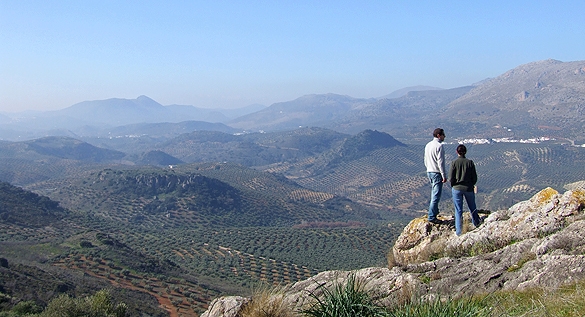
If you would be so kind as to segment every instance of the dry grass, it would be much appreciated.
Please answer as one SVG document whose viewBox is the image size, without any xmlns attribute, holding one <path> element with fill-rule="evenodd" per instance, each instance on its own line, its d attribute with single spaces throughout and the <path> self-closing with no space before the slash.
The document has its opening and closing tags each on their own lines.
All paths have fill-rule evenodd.
<svg viewBox="0 0 585 317">
<path fill-rule="evenodd" d="M 387 254 L 387 265 L 389 269 L 391 269 L 397 265 L 394 255 L 393 248 L 390 248 L 389 252 Z"/>
<path fill-rule="evenodd" d="M 585 316 L 585 280 L 574 284 L 553 290 L 543 289 L 535 289 L 524 291 L 520 291 L 498 292 L 489 296 L 485 299 L 492 308 L 492 316 L 523 316 L 540 317 L 551 316 L 560 317 Z"/>
<path fill-rule="evenodd" d="M 242 317 L 294 317 L 298 316 L 291 307 L 291 304 L 287 301 L 283 288 L 277 287 L 260 287 L 259 289 L 255 290 L 250 300 L 243 308 L 238 315 Z"/>
</svg>

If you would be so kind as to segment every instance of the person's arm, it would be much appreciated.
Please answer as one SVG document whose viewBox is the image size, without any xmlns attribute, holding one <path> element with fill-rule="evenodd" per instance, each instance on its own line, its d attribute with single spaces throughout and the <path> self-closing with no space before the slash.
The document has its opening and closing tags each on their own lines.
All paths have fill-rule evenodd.
<svg viewBox="0 0 585 317">
<path fill-rule="evenodd" d="M 455 166 L 454 161 L 453 161 L 450 166 L 449 179 L 451 187 L 455 184 L 456 180 Z"/>
<path fill-rule="evenodd" d="M 445 171 L 445 167 L 444 150 L 442 145 L 440 145 L 438 150 L 439 150 L 437 161 L 438 166 L 443 179 L 443 183 L 447 182 L 447 175 Z"/>
<path fill-rule="evenodd" d="M 472 183 L 474 186 L 477 182 L 477 175 L 475 166 L 473 161 L 470 161 L 470 170 L 469 172 L 471 176 Z"/>
</svg>

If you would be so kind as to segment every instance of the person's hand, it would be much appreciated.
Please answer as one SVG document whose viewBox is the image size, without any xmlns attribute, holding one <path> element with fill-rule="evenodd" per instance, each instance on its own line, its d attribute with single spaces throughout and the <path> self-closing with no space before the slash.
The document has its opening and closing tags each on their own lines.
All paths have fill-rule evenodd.
<svg viewBox="0 0 585 317">
<path fill-rule="evenodd" d="M 445 179 L 444 177 L 442 180 L 443 183 L 446 183 L 447 181 L 446 177 Z"/>
</svg>

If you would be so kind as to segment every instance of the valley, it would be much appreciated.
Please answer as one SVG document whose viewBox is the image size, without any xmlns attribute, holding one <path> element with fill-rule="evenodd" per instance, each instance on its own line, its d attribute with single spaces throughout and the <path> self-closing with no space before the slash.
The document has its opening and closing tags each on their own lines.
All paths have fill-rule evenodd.
<svg viewBox="0 0 585 317">
<path fill-rule="evenodd" d="M 176 155 L 183 163 L 172 165 L 143 165 L 112 161 L 95 161 L 96 155 L 86 155 L 86 160 L 72 159 L 54 151 L 10 144 L 13 158 L 0 161 L 2 176 L 20 184 L 25 190 L 6 184 L 3 191 L 7 197 L 21 197 L 13 192 L 29 193 L 0 213 L 2 257 L 7 258 L 9 272 L 16 275 L 24 267 L 60 272 L 59 277 L 47 284 L 47 290 L 54 290 L 54 285 L 68 285 L 67 293 L 80 293 L 78 273 L 96 289 L 101 285 L 133 291 L 124 296 L 151 296 L 149 309 L 164 315 L 161 304 L 172 314 L 195 315 L 204 311 L 211 299 L 222 295 L 247 294 L 260 284 L 283 285 L 306 279 L 325 270 L 346 270 L 385 265 L 388 251 L 406 223 L 413 217 L 424 214 L 427 205 L 428 187 L 421 159 L 422 145 L 401 143 L 385 133 L 368 130 L 354 136 L 340 135 L 329 130 L 312 128 L 280 133 L 225 137 L 225 143 L 204 140 L 198 133 L 180 136 L 177 144 L 197 144 L 199 150 Z M 513 204 L 550 185 L 562 191 L 566 184 L 585 179 L 585 150 L 580 148 L 548 141 L 539 143 L 501 143 L 469 145 L 469 155 L 476 163 L 479 175 L 478 205 L 485 209 L 497 210 Z M 187 163 L 192 153 L 201 153 L 202 161 L 224 154 L 227 146 L 235 148 L 240 163 L 218 162 Z M 47 203 L 43 211 L 19 207 L 31 199 L 28 195 Z M 78 146 L 65 138 L 51 140 L 51 147 Z M 453 208 L 447 190 L 440 208 L 448 215 Z M 448 160 L 454 159 L 455 144 L 446 144 Z M 173 142 L 165 141 L 165 149 L 174 148 Z M 247 148 L 270 151 L 265 155 Z M 14 267 L 9 263 L 19 263 L 24 266 Z"/>
</svg>

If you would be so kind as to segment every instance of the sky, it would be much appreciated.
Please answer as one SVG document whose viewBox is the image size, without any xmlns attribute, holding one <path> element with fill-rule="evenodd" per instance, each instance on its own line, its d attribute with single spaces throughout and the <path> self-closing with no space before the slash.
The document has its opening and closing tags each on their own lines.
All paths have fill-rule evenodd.
<svg viewBox="0 0 585 317">
<path fill-rule="evenodd" d="M 63 109 L 81 101 L 115 98 L 133 99 L 143 94 L 164 105 L 179 104 L 207 108 L 236 108 L 254 104 L 270 105 L 310 94 L 335 93 L 360 98 L 379 97 L 405 87 L 424 85 L 448 89 L 469 85 L 501 74 L 523 64 L 546 59 L 569 61 L 585 60 L 585 1 L 498 0 L 486 1 L 401 1 L 286 0 L 266 1 L 173 1 L 108 1 L 0 0 L 0 112 L 43 111 Z"/>
</svg>

